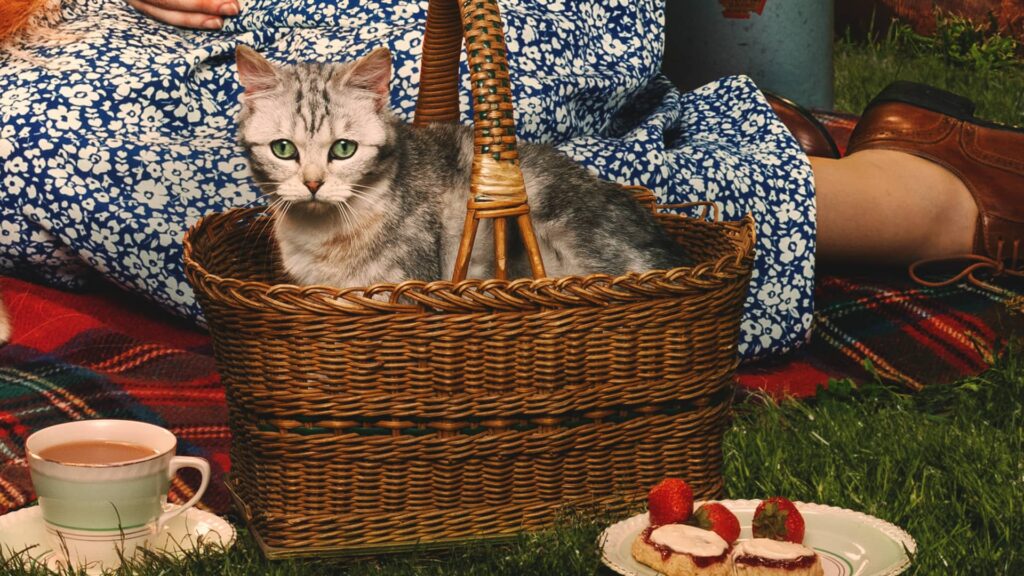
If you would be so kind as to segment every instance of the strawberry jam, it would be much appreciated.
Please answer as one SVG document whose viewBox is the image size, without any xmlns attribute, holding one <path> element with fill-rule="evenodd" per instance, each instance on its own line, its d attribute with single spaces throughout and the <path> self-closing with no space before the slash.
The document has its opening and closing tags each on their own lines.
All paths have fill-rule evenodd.
<svg viewBox="0 0 1024 576">
<path fill-rule="evenodd" d="M 809 548 L 798 543 L 760 538 L 738 542 L 734 549 L 733 561 L 737 568 L 748 567 L 761 567 L 770 569 L 789 570 L 807 569 L 815 565 L 819 562 L 817 555 Z"/>
<path fill-rule="evenodd" d="M 702 568 L 707 567 L 725 561 L 729 554 L 731 548 L 727 548 L 722 554 L 715 556 L 700 556 L 675 550 L 667 546 L 657 543 L 651 539 L 651 535 L 657 527 L 650 526 L 643 531 L 642 536 L 643 542 L 649 545 L 660 553 L 663 561 L 666 561 L 674 554 L 684 555 L 689 557 L 696 565 Z"/>
<path fill-rule="evenodd" d="M 773 559 L 756 556 L 748 556 L 744 555 L 734 558 L 735 563 L 750 566 L 784 569 L 787 570 L 804 569 L 808 568 L 814 564 L 816 560 L 816 556 L 803 556 L 792 559 Z"/>
</svg>

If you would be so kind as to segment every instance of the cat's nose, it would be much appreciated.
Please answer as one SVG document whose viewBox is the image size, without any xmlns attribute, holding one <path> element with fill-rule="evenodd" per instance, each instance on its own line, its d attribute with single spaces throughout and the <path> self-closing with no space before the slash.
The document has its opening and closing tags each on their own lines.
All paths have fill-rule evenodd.
<svg viewBox="0 0 1024 576">
<path fill-rule="evenodd" d="M 314 196 L 322 184 L 322 181 L 311 180 L 304 182 L 305 185 Z"/>
</svg>

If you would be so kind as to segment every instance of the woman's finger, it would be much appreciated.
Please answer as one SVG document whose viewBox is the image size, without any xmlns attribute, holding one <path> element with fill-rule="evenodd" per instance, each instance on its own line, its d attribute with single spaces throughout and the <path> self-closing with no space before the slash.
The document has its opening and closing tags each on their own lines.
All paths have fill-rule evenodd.
<svg viewBox="0 0 1024 576">
<path fill-rule="evenodd" d="M 223 25 L 223 18 L 206 13 L 176 11 L 158 7 L 141 0 L 127 0 L 128 4 L 148 16 L 163 23 L 185 28 L 200 29 L 220 29 Z"/>
<path fill-rule="evenodd" d="M 239 4 L 237 0 L 138 0 L 154 7 L 176 12 L 198 13 L 211 15 L 228 16 L 233 16 L 239 14 Z"/>
</svg>

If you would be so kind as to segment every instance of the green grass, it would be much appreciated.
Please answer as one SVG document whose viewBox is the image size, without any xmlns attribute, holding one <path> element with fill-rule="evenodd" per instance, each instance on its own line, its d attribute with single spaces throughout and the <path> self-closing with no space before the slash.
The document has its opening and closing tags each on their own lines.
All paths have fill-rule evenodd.
<svg viewBox="0 0 1024 576">
<path fill-rule="evenodd" d="M 1024 62 L 991 68 L 969 68 L 951 65 L 943 55 L 936 53 L 924 53 L 904 47 L 900 41 L 891 37 L 886 42 L 866 44 L 845 40 L 837 42 L 834 56 L 835 76 L 836 109 L 859 114 L 873 97 L 893 80 L 907 80 L 927 83 L 968 97 L 976 101 L 978 117 L 1011 125 L 1024 126 Z"/>
<path fill-rule="evenodd" d="M 1024 356 L 1019 349 L 1003 358 L 988 373 L 952 386 L 935 386 L 911 397 L 876 383 L 849 396 L 840 385 L 813 404 L 788 403 L 782 406 L 748 406 L 726 437 L 728 493 L 734 497 L 780 493 L 799 499 L 854 509 L 894 522 L 912 533 L 920 544 L 913 574 L 1024 574 L 1024 396 Z"/>
<path fill-rule="evenodd" d="M 812 403 L 749 402 L 739 408 L 725 439 L 727 498 L 758 498 L 773 494 L 854 509 L 894 522 L 908 530 L 919 543 L 911 575 L 1024 575 L 1024 348 L 1023 344 L 997 360 L 990 372 L 952 386 L 936 386 L 914 396 L 875 383 L 854 391 L 842 382 Z M 230 551 L 192 554 L 183 559 L 152 558 L 118 573 L 152 575 L 238 575 L 309 576 L 327 574 L 422 576 L 433 575 L 563 575 L 610 574 L 601 567 L 595 538 L 610 519 L 587 516 L 566 519 L 556 530 L 521 537 L 509 545 L 471 547 L 445 552 L 356 561 L 264 561 L 250 537 L 241 529 L 239 542 Z M 928 82 L 975 98 L 982 116 L 1007 123 L 1024 124 L 1024 72 L 1018 64 L 982 70 L 953 67 L 942 57 L 909 52 L 891 41 L 865 46 L 841 40 L 836 49 L 837 108 L 858 112 L 886 83 L 899 78 Z M 0 574 L 45 574 L 45 570 L 21 570 L 0 560 Z"/>
</svg>

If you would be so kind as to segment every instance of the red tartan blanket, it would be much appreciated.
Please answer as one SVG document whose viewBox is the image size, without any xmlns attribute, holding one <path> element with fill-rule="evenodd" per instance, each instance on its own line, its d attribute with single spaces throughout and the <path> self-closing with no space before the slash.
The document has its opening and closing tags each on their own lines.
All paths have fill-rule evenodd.
<svg viewBox="0 0 1024 576">
<path fill-rule="evenodd" d="M 12 279 L 4 279 L 1 288 L 12 319 L 14 337 L 0 352 L 0 513 L 20 507 L 34 500 L 23 450 L 26 436 L 43 427 L 70 420 L 105 417 L 143 420 L 167 427 L 179 438 L 178 453 L 210 459 L 215 476 L 203 502 L 213 510 L 225 511 L 229 501 L 221 480 L 230 467 L 227 451 L 230 443 L 224 390 L 220 385 L 206 334 L 163 313 L 135 297 L 114 288 L 89 295 L 64 292 Z M 171 501 L 186 501 L 199 478 L 190 478 L 188 473 L 172 485 Z"/>
<path fill-rule="evenodd" d="M 230 470 L 228 431 L 224 389 L 220 386 L 207 334 L 114 287 L 92 294 L 72 294 L 13 279 L 2 279 L 0 289 L 12 315 L 14 338 L 0 354 L 0 513 L 23 506 L 34 499 L 23 453 L 24 441 L 32 431 L 63 421 L 101 417 L 145 420 L 171 429 L 180 439 L 179 453 L 210 459 L 215 476 L 203 504 L 220 513 L 230 506 L 221 478 Z M 815 334 L 810 345 L 792 356 L 741 367 L 737 382 L 743 390 L 762 390 L 775 395 L 811 396 L 833 376 L 864 377 L 863 360 L 870 360 L 881 375 L 913 386 L 942 382 L 983 371 L 1006 337 L 1024 327 L 1024 315 L 1010 313 L 1006 302 L 1015 292 L 1000 295 L 963 286 L 940 289 L 921 289 L 909 284 L 828 277 L 818 284 Z M 171 501 L 184 501 L 191 495 L 195 479 L 187 476 L 172 485 Z"/>
</svg>

